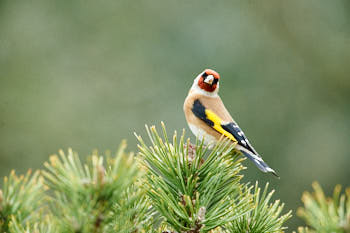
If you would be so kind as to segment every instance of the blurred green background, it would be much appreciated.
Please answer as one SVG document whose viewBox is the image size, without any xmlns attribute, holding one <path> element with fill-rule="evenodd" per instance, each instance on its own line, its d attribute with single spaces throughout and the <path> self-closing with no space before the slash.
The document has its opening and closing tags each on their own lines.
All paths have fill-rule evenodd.
<svg viewBox="0 0 350 233">
<path fill-rule="evenodd" d="M 12 169 L 22 172 L 29 168 L 40 168 L 45 160 L 59 149 L 71 147 L 85 157 L 95 148 L 103 151 L 107 149 L 115 150 L 123 137 L 128 140 L 130 150 L 137 150 L 133 131 L 145 135 L 144 124 L 159 124 L 163 119 L 169 131 L 188 129 L 182 110 L 183 101 L 196 75 L 206 68 L 216 69 L 221 75 L 221 96 L 226 106 L 265 159 L 281 176 L 280 180 L 260 172 L 251 163 L 245 162 L 249 169 L 245 171 L 244 181 L 271 182 L 276 191 L 275 197 L 286 203 L 286 209 L 293 209 L 294 215 L 303 190 L 310 190 L 312 181 L 318 180 L 329 194 L 336 183 L 350 186 L 349 152 L 350 120 L 350 1 L 305 0 L 282 1 L 278 0 L 262 1 L 258 0 L 222 1 L 199 0 L 191 1 L 185 0 L 175 1 L 153 0 L 116 1 L 108 0 L 97 1 L 39 0 L 30 1 L 0 0 L 0 176 L 5 176 Z M 289 233 L 302 223 L 295 215 L 288 223 Z"/>
</svg>

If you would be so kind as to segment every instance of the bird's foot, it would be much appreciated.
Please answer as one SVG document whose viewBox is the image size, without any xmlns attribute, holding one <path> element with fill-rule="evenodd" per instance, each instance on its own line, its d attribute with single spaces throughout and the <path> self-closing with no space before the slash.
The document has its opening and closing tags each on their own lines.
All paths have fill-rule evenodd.
<svg viewBox="0 0 350 233">
<path fill-rule="evenodd" d="M 185 143 L 185 148 L 187 148 L 188 154 L 188 159 L 189 163 L 192 163 L 194 160 L 196 156 L 196 145 L 193 144 L 189 142 L 186 145 Z"/>
<path fill-rule="evenodd" d="M 192 164 L 194 161 L 197 155 L 196 153 L 196 149 L 197 149 L 195 144 L 189 143 L 187 144 L 185 144 L 185 150 L 187 147 L 188 155 L 187 157 L 189 164 Z M 202 157 L 201 160 L 199 162 L 199 166 L 201 166 L 205 161 Z"/>
</svg>

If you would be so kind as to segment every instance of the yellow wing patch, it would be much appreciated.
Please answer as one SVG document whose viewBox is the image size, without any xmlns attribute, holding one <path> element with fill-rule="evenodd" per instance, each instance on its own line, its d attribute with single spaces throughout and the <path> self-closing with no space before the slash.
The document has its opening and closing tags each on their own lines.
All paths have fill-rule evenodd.
<svg viewBox="0 0 350 233">
<path fill-rule="evenodd" d="M 213 112 L 211 110 L 205 109 L 205 113 L 207 118 L 208 119 L 214 123 L 214 125 L 212 127 L 217 131 L 225 136 L 231 140 L 235 142 L 237 142 L 237 141 L 233 135 L 227 131 L 223 129 L 221 125 L 222 121 L 220 117 L 218 116 Z"/>
</svg>

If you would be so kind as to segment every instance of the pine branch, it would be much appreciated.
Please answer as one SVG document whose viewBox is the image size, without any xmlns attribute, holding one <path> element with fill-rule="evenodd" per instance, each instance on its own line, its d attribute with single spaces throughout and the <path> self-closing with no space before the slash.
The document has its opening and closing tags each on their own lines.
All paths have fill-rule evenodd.
<svg viewBox="0 0 350 233">
<path fill-rule="evenodd" d="M 153 228 L 154 223 L 153 219 L 154 215 L 154 212 L 150 206 L 149 200 L 145 194 L 144 190 L 140 189 L 139 184 L 130 186 L 124 193 L 119 203 L 117 203 L 113 206 L 112 211 L 109 216 L 110 222 L 109 226 L 106 232 L 134 232 L 132 233 L 141 232 L 151 232 Z"/>
<path fill-rule="evenodd" d="M 345 189 L 345 194 L 341 194 L 341 186 L 337 185 L 334 189 L 333 196 L 332 198 L 326 198 L 324 193 L 320 185 L 316 181 L 312 185 L 315 192 L 313 193 L 305 192 L 302 197 L 302 200 L 304 204 L 304 208 L 299 208 L 297 214 L 306 221 L 306 222 L 311 228 L 317 232 L 324 233 L 329 232 L 350 233 L 350 188 Z M 300 232 L 308 232 L 307 230 L 300 228 Z"/>
<path fill-rule="evenodd" d="M 242 159 L 234 149 L 235 145 L 225 139 L 221 141 L 210 151 L 201 140 L 192 145 L 189 139 L 185 140 L 185 132 L 178 138 L 175 133 L 170 143 L 163 123 L 161 137 L 154 127 L 146 128 L 152 145 L 148 146 L 138 135 L 140 156 L 135 159 L 133 155 L 124 152 L 126 144 L 122 143 L 115 157 L 99 155 L 96 151 L 84 164 L 80 160 L 78 154 L 69 149 L 67 155 L 61 150 L 58 155 L 51 156 L 49 162 L 45 164 L 46 169 L 40 173 L 36 171 L 33 175 L 29 172 L 24 176 L 17 177 L 13 171 L 6 179 L 0 194 L 0 231 L 8 233 L 103 233 L 121 232 L 126 233 L 154 233 L 171 232 L 175 233 L 224 232 L 278 232 L 284 229 L 282 224 L 290 217 L 290 213 L 280 216 L 283 206 L 278 201 L 270 203 L 272 192 L 268 193 L 267 185 L 261 195 L 257 183 L 252 193 L 253 187 L 240 183 L 242 176 L 240 172 L 245 168 L 241 165 Z M 339 206 L 343 206 L 345 201 L 340 197 Z M 312 232 L 299 228 L 306 233 Z"/>
<path fill-rule="evenodd" d="M 160 136 L 154 127 L 146 128 L 152 144 L 149 148 L 141 137 L 137 136 L 140 143 L 139 147 L 141 155 L 143 159 L 143 164 L 147 171 L 146 180 L 144 186 L 151 201 L 156 210 L 162 215 L 169 228 L 179 232 L 195 233 L 208 231 L 224 225 L 245 214 L 251 209 L 251 203 L 247 192 L 239 182 L 242 176 L 238 174 L 244 167 L 239 163 L 243 160 L 238 158 L 237 154 L 232 151 L 234 145 L 227 141 L 221 141 L 210 153 L 202 142 L 197 141 L 195 145 L 195 154 L 189 150 L 190 141 L 185 142 L 184 132 L 178 141 L 178 139 L 175 132 L 172 143 L 170 143 L 164 125 L 162 123 L 163 137 Z"/>
<path fill-rule="evenodd" d="M 60 219 L 61 228 L 60 232 L 86 232 L 97 233 L 107 231 L 110 227 L 111 215 L 113 212 L 113 208 L 116 203 L 122 204 L 121 200 L 130 187 L 136 180 L 138 176 L 138 168 L 132 154 L 125 154 L 124 150 L 126 146 L 125 141 L 121 146 L 115 158 L 108 158 L 104 163 L 104 158 L 95 153 L 85 165 L 81 163 L 77 154 L 70 149 L 67 156 L 60 150 L 60 157 L 54 156 L 50 158 L 50 163 L 45 163 L 47 170 L 43 172 L 46 183 L 53 193 L 51 205 L 51 211 L 57 219 Z M 124 205 L 119 208 L 124 208 Z"/>
<path fill-rule="evenodd" d="M 274 190 L 268 193 L 268 183 L 266 184 L 262 194 L 257 182 L 255 183 L 254 193 L 250 194 L 252 197 L 254 205 L 254 209 L 252 211 L 233 221 L 228 224 L 227 229 L 231 232 L 235 233 L 248 232 L 281 232 L 286 229 L 283 225 L 291 216 L 291 211 L 281 216 L 281 214 L 284 206 L 283 202 L 282 205 L 279 200 L 272 203 L 270 201 L 273 194 Z"/>
<path fill-rule="evenodd" d="M 41 203 L 44 197 L 44 190 L 43 177 L 41 177 L 38 171 L 32 175 L 30 169 L 26 175 L 17 176 L 14 171 L 11 171 L 9 177 L 5 177 L 4 180 L 3 189 L 0 190 L 0 232 L 8 232 L 9 228 L 8 227 L 11 222 L 15 222 L 18 226 L 25 226 L 27 223 L 35 218 L 34 213 L 38 212 L 41 207 Z"/>
<path fill-rule="evenodd" d="M 37 221 L 31 221 L 27 223 L 25 227 L 15 218 L 13 217 L 12 216 L 11 221 L 9 224 L 9 232 L 14 233 L 60 233 L 59 228 L 58 229 L 59 223 L 50 215 L 41 215 L 35 220 Z"/>
<path fill-rule="evenodd" d="M 310 228 L 304 227 L 299 227 L 298 229 L 298 233 L 317 233 L 315 231 L 308 229 Z"/>
</svg>

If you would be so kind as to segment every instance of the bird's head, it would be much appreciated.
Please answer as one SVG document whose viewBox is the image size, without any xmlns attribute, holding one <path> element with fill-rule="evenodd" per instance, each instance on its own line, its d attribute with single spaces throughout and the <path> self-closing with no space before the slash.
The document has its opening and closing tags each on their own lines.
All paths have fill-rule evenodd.
<svg viewBox="0 0 350 233">
<path fill-rule="evenodd" d="M 202 93 L 203 91 L 206 93 L 210 95 L 211 94 L 212 95 L 217 93 L 219 88 L 219 83 L 220 75 L 215 71 L 210 69 L 206 69 L 201 73 L 200 73 L 194 81 L 192 88 L 194 88 L 201 91 Z"/>
</svg>

